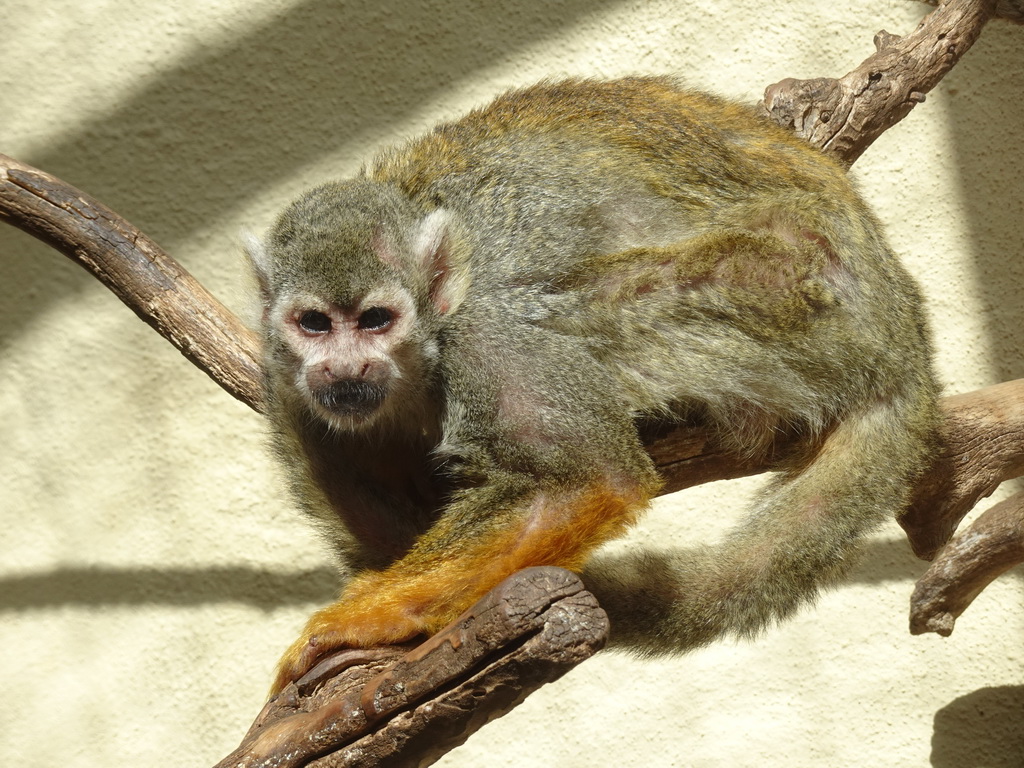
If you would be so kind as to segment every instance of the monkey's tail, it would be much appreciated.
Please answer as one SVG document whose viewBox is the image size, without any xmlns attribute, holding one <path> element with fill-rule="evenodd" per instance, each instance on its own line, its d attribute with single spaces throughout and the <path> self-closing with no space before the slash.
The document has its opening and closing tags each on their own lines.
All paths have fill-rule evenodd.
<svg viewBox="0 0 1024 768">
<path fill-rule="evenodd" d="M 936 419 L 932 399 L 922 396 L 877 403 L 841 421 L 824 441 L 816 456 L 798 472 L 786 473 L 775 479 L 747 519 L 731 531 L 720 545 L 685 551 L 647 552 L 593 559 L 583 574 L 585 583 L 608 613 L 612 624 L 611 646 L 628 647 L 645 654 L 673 653 L 704 645 L 726 635 L 750 636 L 793 613 L 802 603 L 812 600 L 821 588 L 835 583 L 850 567 L 860 538 L 886 519 L 900 512 L 908 502 L 909 490 L 928 458 Z"/>
</svg>

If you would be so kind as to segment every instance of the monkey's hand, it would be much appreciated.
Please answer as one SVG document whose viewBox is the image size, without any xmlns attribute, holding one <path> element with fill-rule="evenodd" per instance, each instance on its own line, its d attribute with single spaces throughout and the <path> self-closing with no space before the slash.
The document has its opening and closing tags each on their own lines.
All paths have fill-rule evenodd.
<svg viewBox="0 0 1024 768">
<path fill-rule="evenodd" d="M 351 581 L 337 602 L 313 614 L 301 635 L 280 661 L 272 695 L 308 672 L 321 658 L 340 647 L 370 647 L 409 640 L 419 634 L 430 635 L 441 629 L 509 575 L 532 565 L 554 565 L 578 571 L 596 546 L 622 533 L 649 499 L 654 488 L 625 488 L 603 484 L 572 493 L 539 493 L 507 514 L 496 515 L 502 522 L 481 519 L 465 509 L 466 500 L 454 504 L 408 555 L 383 572 L 364 572 Z"/>
<path fill-rule="evenodd" d="M 382 573 L 365 573 L 352 580 L 338 601 L 314 613 L 308 621 L 302 633 L 280 660 L 271 695 L 276 694 L 287 685 L 303 676 L 325 656 L 339 648 L 350 647 L 370 647 L 401 642 L 422 634 L 431 634 L 447 624 L 457 614 L 455 605 L 448 611 L 442 611 L 439 604 L 431 617 L 425 612 L 436 589 L 432 589 L 430 574 L 424 574 L 403 584 L 397 583 L 390 571 Z"/>
</svg>

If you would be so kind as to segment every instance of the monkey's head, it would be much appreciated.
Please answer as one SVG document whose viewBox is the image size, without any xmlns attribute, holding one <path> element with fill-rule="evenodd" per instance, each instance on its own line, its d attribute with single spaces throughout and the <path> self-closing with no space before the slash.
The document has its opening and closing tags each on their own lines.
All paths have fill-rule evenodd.
<svg viewBox="0 0 1024 768">
<path fill-rule="evenodd" d="M 354 431 L 382 421 L 413 403 L 428 389 L 438 353 L 437 333 L 446 316 L 455 311 L 463 299 L 468 282 L 467 271 L 461 268 L 448 214 L 443 209 L 423 214 L 393 186 L 363 179 L 321 186 L 305 194 L 284 211 L 264 244 L 250 241 L 248 251 L 260 285 L 267 363 L 272 387 L 289 387 L 313 413 L 338 430 Z"/>
</svg>

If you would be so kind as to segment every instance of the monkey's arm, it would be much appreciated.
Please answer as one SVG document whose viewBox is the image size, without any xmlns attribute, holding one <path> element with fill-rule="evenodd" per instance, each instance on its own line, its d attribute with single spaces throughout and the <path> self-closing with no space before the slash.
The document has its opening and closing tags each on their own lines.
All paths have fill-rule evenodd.
<svg viewBox="0 0 1024 768">
<path fill-rule="evenodd" d="M 273 691 L 300 677 L 323 655 L 338 647 L 393 643 L 440 629 L 507 576 L 527 566 L 552 565 L 578 570 L 597 546 L 623 532 L 658 489 L 658 480 L 627 416 L 611 402 L 599 402 L 594 392 L 578 386 L 577 377 L 601 376 L 574 342 L 534 330 L 531 341 L 499 340 L 482 352 L 479 345 L 458 354 L 462 384 L 446 443 L 458 456 L 461 487 L 436 522 L 403 557 L 383 571 L 365 571 L 350 581 L 338 601 L 313 615 L 302 634 L 281 660 Z M 541 345 L 568 363 L 567 371 L 529 371 L 543 355 L 531 356 Z M 501 363 L 480 359 L 493 353 Z M 611 386 L 594 391 L 609 393 Z"/>
<path fill-rule="evenodd" d="M 402 641 L 423 633 L 431 634 L 447 624 L 506 577 L 526 567 L 549 564 L 579 571 L 589 552 L 605 541 L 622 533 L 648 498 L 638 490 L 597 483 L 583 491 L 564 495 L 539 493 L 531 499 L 525 498 L 490 520 L 465 518 L 487 512 L 476 505 L 455 505 L 411 553 L 383 572 L 367 571 L 353 578 L 338 601 L 313 615 L 299 639 L 281 660 L 274 691 L 303 675 L 323 654 L 342 646 L 372 646 Z M 478 530 L 472 533 L 465 529 L 473 524 Z"/>
</svg>

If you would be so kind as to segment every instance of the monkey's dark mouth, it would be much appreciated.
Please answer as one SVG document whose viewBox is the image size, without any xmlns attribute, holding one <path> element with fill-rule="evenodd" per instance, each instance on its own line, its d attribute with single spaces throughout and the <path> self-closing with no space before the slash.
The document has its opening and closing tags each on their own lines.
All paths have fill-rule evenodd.
<svg viewBox="0 0 1024 768">
<path fill-rule="evenodd" d="M 316 403 L 335 414 L 347 416 L 361 416 L 369 414 L 378 408 L 386 397 L 386 387 L 360 380 L 340 380 L 329 385 L 317 388 L 312 392 L 312 396 Z"/>
</svg>

